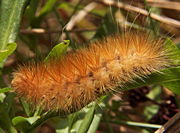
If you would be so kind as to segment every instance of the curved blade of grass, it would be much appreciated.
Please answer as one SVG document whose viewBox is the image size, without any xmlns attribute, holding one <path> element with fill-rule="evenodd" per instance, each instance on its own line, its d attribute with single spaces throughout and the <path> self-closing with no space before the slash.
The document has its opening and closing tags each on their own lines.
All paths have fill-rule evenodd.
<svg viewBox="0 0 180 133">
<path fill-rule="evenodd" d="M 30 25 L 32 21 L 34 19 L 35 19 L 36 12 L 38 8 L 39 2 L 36 1 L 38 0 L 31 0 L 28 7 L 25 11 L 25 16 L 29 19 L 27 19 L 29 23 Z"/>
<path fill-rule="evenodd" d="M 41 10 L 39 16 L 42 16 L 49 12 L 53 9 L 55 5 L 57 0 L 48 0 L 45 5 Z"/>
</svg>

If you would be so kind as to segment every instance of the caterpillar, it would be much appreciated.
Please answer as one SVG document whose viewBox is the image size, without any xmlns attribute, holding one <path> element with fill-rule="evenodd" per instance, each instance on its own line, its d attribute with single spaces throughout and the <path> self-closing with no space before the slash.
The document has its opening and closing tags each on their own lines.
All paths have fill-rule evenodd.
<svg viewBox="0 0 180 133">
<path fill-rule="evenodd" d="M 76 111 L 80 109 L 89 103 L 95 100 L 99 97 L 109 92 L 113 92 L 117 86 L 122 87 L 125 83 L 133 81 L 136 78 L 140 78 L 148 75 L 152 73 L 168 66 L 170 61 L 169 62 L 168 52 L 164 45 L 163 39 L 156 39 L 152 38 L 147 34 L 129 32 L 122 35 L 116 35 L 108 37 L 102 40 L 90 43 L 88 47 L 79 49 L 73 53 L 71 52 L 60 58 L 50 60 L 46 63 L 43 62 L 35 64 L 20 66 L 18 70 L 13 74 L 12 86 L 17 93 L 21 96 L 26 98 L 28 101 L 32 102 L 36 105 L 41 105 L 45 109 L 49 110 L 53 110 L 68 113 Z"/>
</svg>

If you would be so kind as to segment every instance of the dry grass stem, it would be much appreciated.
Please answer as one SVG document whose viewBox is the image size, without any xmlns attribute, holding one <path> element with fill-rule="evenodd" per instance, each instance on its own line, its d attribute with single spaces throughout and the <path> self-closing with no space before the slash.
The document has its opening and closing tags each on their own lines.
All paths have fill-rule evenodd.
<svg viewBox="0 0 180 133">
<path fill-rule="evenodd" d="M 22 29 L 19 31 L 23 34 L 48 34 L 55 33 L 59 33 L 63 31 L 62 29 L 52 29 L 48 30 L 41 28 L 36 28 L 32 29 Z M 68 32 L 86 32 L 95 31 L 98 29 L 75 29 L 71 30 L 68 30 Z"/>
<path fill-rule="evenodd" d="M 116 2 L 112 0 L 105 0 L 101 1 L 96 1 L 96 2 L 106 5 L 110 6 L 114 6 L 118 8 L 122 8 L 126 10 L 136 12 L 146 16 L 150 16 L 150 17 L 163 23 L 164 23 L 180 28 L 180 21 L 164 16 L 160 16 L 160 15 L 154 13 L 150 13 L 144 9 L 138 7 L 132 6 L 128 4 L 125 4 L 121 2 Z"/>
<path fill-rule="evenodd" d="M 175 10 L 179 10 L 180 12 L 180 2 L 176 2 L 164 0 L 147 0 L 148 4 L 150 4 L 152 6 L 162 8 Z"/>
</svg>

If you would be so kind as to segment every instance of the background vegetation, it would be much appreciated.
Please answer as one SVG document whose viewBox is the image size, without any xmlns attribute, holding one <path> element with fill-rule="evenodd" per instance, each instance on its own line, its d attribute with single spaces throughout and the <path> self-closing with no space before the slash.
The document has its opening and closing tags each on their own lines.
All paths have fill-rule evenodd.
<svg viewBox="0 0 180 133">
<path fill-rule="evenodd" d="M 119 132 L 126 133 L 151 133 L 158 129 L 174 115 L 179 111 L 180 105 L 180 68 L 179 64 L 180 46 L 180 2 L 176 1 L 171 1 L 161 0 L 157 1 L 153 0 L 116 0 L 112 1 L 106 0 L 0 0 L 0 91 L 0 133 L 18 133 L 16 132 L 27 133 L 33 132 L 42 133 L 115 133 Z M 60 55 L 67 51 L 68 52 L 88 44 L 88 42 L 114 34 L 121 34 L 127 31 L 136 30 L 143 32 L 148 31 L 152 36 L 163 37 L 167 46 L 174 51 L 173 63 L 171 68 L 162 70 L 163 73 L 154 73 L 144 80 L 147 82 L 139 81 L 133 84 L 127 84 L 127 87 L 119 90 L 124 93 L 119 93 L 102 97 L 97 101 L 92 103 L 78 112 L 69 115 L 65 117 L 59 117 L 59 113 L 44 111 L 37 107 L 34 111 L 31 107 L 23 98 L 18 98 L 11 87 L 10 83 L 12 79 L 12 73 L 19 65 L 29 61 L 34 61 L 43 60 L 49 54 L 49 57 L 55 53 Z M 64 48 L 64 44 L 58 44 L 65 39 L 71 41 L 68 47 Z M 55 46 L 53 51 L 50 50 Z"/>
</svg>

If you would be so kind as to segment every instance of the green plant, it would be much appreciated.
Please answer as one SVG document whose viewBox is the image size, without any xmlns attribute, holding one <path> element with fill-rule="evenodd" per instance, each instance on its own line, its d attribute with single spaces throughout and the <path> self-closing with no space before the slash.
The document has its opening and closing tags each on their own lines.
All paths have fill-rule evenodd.
<svg viewBox="0 0 180 133">
<path fill-rule="evenodd" d="M 7 0 L 0 0 L 0 65 L 1 68 L 0 77 L 0 132 L 5 133 L 5 132 L 14 133 L 21 132 L 23 133 L 34 132 L 39 126 L 48 121 L 55 128 L 57 133 L 71 133 L 75 132 L 82 133 L 95 133 L 99 125 L 101 120 L 105 121 L 105 125 L 109 128 L 107 132 L 114 133 L 109 124 L 119 124 L 131 126 L 137 128 L 136 130 L 140 131 L 145 130 L 144 132 L 153 132 L 152 128 L 159 128 L 161 125 L 138 123 L 140 122 L 132 122 L 128 115 L 124 112 L 118 111 L 118 109 L 124 101 L 117 101 L 111 100 L 112 104 L 110 105 L 107 103 L 112 96 L 105 96 L 91 103 L 86 107 L 79 111 L 64 117 L 59 116 L 58 112 L 49 112 L 43 111 L 39 106 L 34 109 L 31 109 L 31 105 L 22 98 L 18 98 L 9 84 L 5 83 L 4 80 L 5 75 L 12 75 L 13 69 L 13 65 L 6 66 L 5 63 L 8 57 L 13 54 L 19 58 L 20 62 L 27 62 L 32 57 L 22 57 L 23 54 L 17 50 L 17 44 L 24 43 L 26 48 L 28 47 L 34 53 L 38 56 L 44 56 L 42 50 L 43 48 L 37 43 L 47 43 L 43 40 L 51 36 L 45 35 L 40 39 L 38 39 L 38 32 L 33 32 L 36 34 L 29 34 L 25 35 L 22 33 L 29 33 L 24 31 L 18 32 L 21 27 L 32 29 L 43 27 L 44 21 L 48 21 L 47 16 L 51 18 L 55 17 L 57 25 L 63 30 L 64 26 L 72 19 L 74 14 L 85 7 L 82 0 L 78 1 L 75 5 L 69 2 L 59 2 L 56 0 L 48 0 L 41 9 L 40 11 L 36 11 L 39 3 L 35 0 L 13 0 L 15 1 Z M 142 80 L 138 79 L 133 83 L 128 83 L 126 88 L 121 89 L 120 91 L 125 91 L 125 93 L 129 90 L 146 86 L 150 86 L 152 90 L 148 93 L 147 97 L 152 101 L 156 101 L 151 106 L 147 106 L 143 109 L 145 118 L 144 122 L 148 122 L 158 111 L 158 109 L 163 105 L 158 105 L 163 99 L 159 99 L 163 93 L 162 88 L 167 88 L 173 92 L 178 106 L 180 103 L 178 97 L 180 93 L 180 73 L 179 60 L 180 50 L 168 37 L 165 43 L 170 50 L 176 55 L 172 57 L 173 63 L 172 67 L 163 70 L 160 72 L 154 73 Z M 115 13 L 119 10 L 114 7 L 100 7 L 100 9 L 93 9 L 87 14 L 94 15 L 102 20 L 101 26 L 96 27 L 88 20 L 84 20 L 85 26 L 83 23 L 79 23 L 77 27 L 89 27 L 92 29 L 86 29 L 78 34 L 76 30 L 70 29 L 69 32 L 66 28 L 64 32 L 68 40 L 64 41 L 68 44 L 71 39 L 71 43 L 67 45 L 57 43 L 62 36 L 56 35 L 53 44 L 56 44 L 45 58 L 45 61 L 54 56 L 63 56 L 69 48 L 77 48 L 76 40 L 72 37 L 73 32 L 78 37 L 78 41 L 84 41 L 89 42 L 87 38 L 96 39 L 119 32 L 121 33 L 115 20 Z M 145 29 L 153 31 L 152 20 L 150 17 L 147 21 L 148 25 L 142 28 L 139 23 L 135 23 L 130 24 L 139 30 Z M 45 46 L 47 51 L 51 49 L 47 44 Z M 115 113 L 115 116 L 110 113 Z M 128 13 L 130 17 L 134 18 Z M 151 113 L 147 112 L 151 110 Z M 71 15 L 67 16 L 72 13 Z"/>
</svg>

